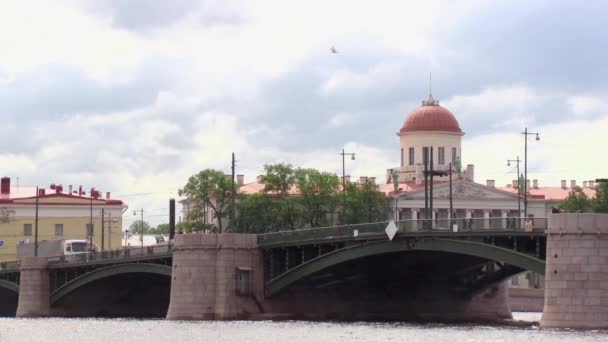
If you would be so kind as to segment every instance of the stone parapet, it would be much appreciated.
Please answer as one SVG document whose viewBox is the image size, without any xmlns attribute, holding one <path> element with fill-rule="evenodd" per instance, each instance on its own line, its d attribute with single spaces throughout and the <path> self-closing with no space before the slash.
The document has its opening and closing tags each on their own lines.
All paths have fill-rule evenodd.
<svg viewBox="0 0 608 342">
<path fill-rule="evenodd" d="M 50 277 L 48 267 L 48 262 L 46 258 L 36 257 L 25 257 L 21 260 L 20 269 L 19 297 L 16 317 L 37 317 L 50 315 Z"/>
<path fill-rule="evenodd" d="M 541 322 L 541 327 L 598 329 L 608 329 L 608 214 L 552 214 L 549 218 L 549 234 L 547 240 L 547 254 L 545 281 L 545 300 L 543 314 Z"/>
</svg>

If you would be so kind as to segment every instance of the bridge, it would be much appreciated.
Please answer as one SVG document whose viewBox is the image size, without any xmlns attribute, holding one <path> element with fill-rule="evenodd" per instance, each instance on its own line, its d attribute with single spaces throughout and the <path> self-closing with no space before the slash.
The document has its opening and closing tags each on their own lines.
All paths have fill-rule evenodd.
<svg viewBox="0 0 608 342">
<path fill-rule="evenodd" d="M 530 270 L 543 274 L 546 244 L 546 220 L 535 220 L 535 231 L 522 232 L 517 225 L 509 223 L 510 229 L 495 229 L 506 225 L 499 221 L 489 226 L 474 219 L 460 225 L 466 229 L 455 232 L 448 228 L 449 221 L 397 221 L 395 236 L 390 241 L 385 231 L 388 222 L 295 230 L 256 235 L 253 248 L 259 252 L 263 277 L 263 288 L 258 302 L 284 303 L 287 297 L 298 291 L 345 294 L 344 288 L 375 289 L 382 292 L 389 288 L 397 288 L 411 296 L 440 292 L 469 301 L 484 290 L 519 272 Z M 152 246 L 48 258 L 45 267 L 48 271 L 49 314 L 70 316 L 91 315 L 164 316 L 170 303 L 169 291 L 174 263 L 172 245 Z M 12 300 L 6 300 L 0 313 L 10 315 L 18 305 L 22 266 L 18 262 L 0 263 L 0 292 Z M 409 228 L 416 224 L 428 228 L 415 231 Z M 146 302 L 158 303 L 149 306 Z"/>
</svg>

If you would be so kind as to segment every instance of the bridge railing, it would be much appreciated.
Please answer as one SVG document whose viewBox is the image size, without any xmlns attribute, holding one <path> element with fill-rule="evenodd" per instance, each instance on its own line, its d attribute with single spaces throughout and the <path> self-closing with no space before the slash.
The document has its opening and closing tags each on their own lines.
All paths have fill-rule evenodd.
<svg viewBox="0 0 608 342">
<path fill-rule="evenodd" d="M 114 250 L 68 255 L 48 257 L 49 265 L 53 265 L 68 264 L 72 263 L 76 264 L 92 262 L 114 261 L 128 259 L 135 259 L 156 256 L 163 256 L 171 253 L 172 248 L 172 244 L 166 244 L 160 245 L 138 247 L 132 247 Z"/>
<path fill-rule="evenodd" d="M 8 261 L 6 262 L 0 262 L 0 272 L 3 271 L 7 271 L 16 270 L 20 268 L 20 262 L 18 261 Z"/>
<path fill-rule="evenodd" d="M 547 227 L 547 218 L 531 218 L 527 219 L 525 218 L 468 218 L 438 219 L 403 220 L 395 222 L 398 233 L 422 234 L 432 232 L 442 232 L 450 234 L 465 234 L 471 232 L 499 232 L 503 231 L 522 232 L 544 231 Z M 385 229 L 390 221 L 333 226 L 290 230 L 268 233 L 258 235 L 257 241 L 260 246 L 286 243 L 341 239 L 374 237 L 385 236 Z"/>
</svg>

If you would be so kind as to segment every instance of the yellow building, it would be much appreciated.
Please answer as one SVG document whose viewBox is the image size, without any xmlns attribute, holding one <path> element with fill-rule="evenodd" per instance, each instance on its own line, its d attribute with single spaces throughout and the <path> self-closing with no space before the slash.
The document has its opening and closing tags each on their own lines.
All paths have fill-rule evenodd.
<svg viewBox="0 0 608 342">
<path fill-rule="evenodd" d="M 110 198 L 110 192 L 103 199 L 98 191 L 91 189 L 87 195 L 80 187 L 74 191 L 71 186 L 64 191 L 63 186 L 51 184 L 50 189 L 40 188 L 38 195 L 38 240 L 86 239 L 91 240 L 96 249 L 100 251 L 102 244 L 102 209 L 105 216 L 103 246 L 105 250 L 121 248 L 122 234 L 122 214 L 128 208 L 122 201 Z M 16 260 L 16 249 L 19 244 L 34 243 L 36 207 L 36 187 L 15 187 L 10 185 L 10 178 L 4 176 L 0 181 L 0 262 Z M 88 228 L 92 220 L 93 230 Z"/>
</svg>

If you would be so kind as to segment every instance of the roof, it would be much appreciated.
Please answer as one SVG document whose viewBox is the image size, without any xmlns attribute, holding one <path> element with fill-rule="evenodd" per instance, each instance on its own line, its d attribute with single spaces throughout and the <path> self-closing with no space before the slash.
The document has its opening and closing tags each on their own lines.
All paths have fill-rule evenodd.
<svg viewBox="0 0 608 342">
<path fill-rule="evenodd" d="M 417 108 L 408 114 L 400 131 L 399 134 L 422 131 L 428 131 L 449 132 L 463 134 L 458 122 L 455 117 L 450 111 L 443 107 L 436 101 L 435 101 L 430 94 L 428 101 L 423 101 L 423 105 Z"/>
<path fill-rule="evenodd" d="M 536 188 L 531 188 L 529 192 L 529 198 L 536 198 L 554 201 L 560 201 L 566 198 L 572 189 L 568 187 L 567 188 L 557 187 L 540 187 Z M 585 194 L 591 198 L 595 196 L 596 192 L 595 189 L 587 187 L 581 188 Z M 517 187 L 497 187 L 498 189 L 509 192 L 513 193 L 517 193 L 518 191 Z"/>
<path fill-rule="evenodd" d="M 43 204 L 71 205 L 80 205 L 89 204 L 92 199 L 95 205 L 101 204 L 108 205 L 124 205 L 123 201 L 116 199 L 110 199 L 99 197 L 97 198 L 83 195 L 79 195 L 76 190 L 72 194 L 68 193 L 60 192 L 54 189 L 42 188 L 40 186 L 39 190 L 44 190 L 44 195 L 39 196 L 39 201 L 41 200 L 46 203 L 40 203 Z M 36 198 L 36 187 L 12 186 L 10 188 L 10 192 L 5 194 L 0 194 L 0 204 L 29 204 L 32 200 Z M 48 199 L 54 199 L 53 203 L 49 203 Z"/>
</svg>

